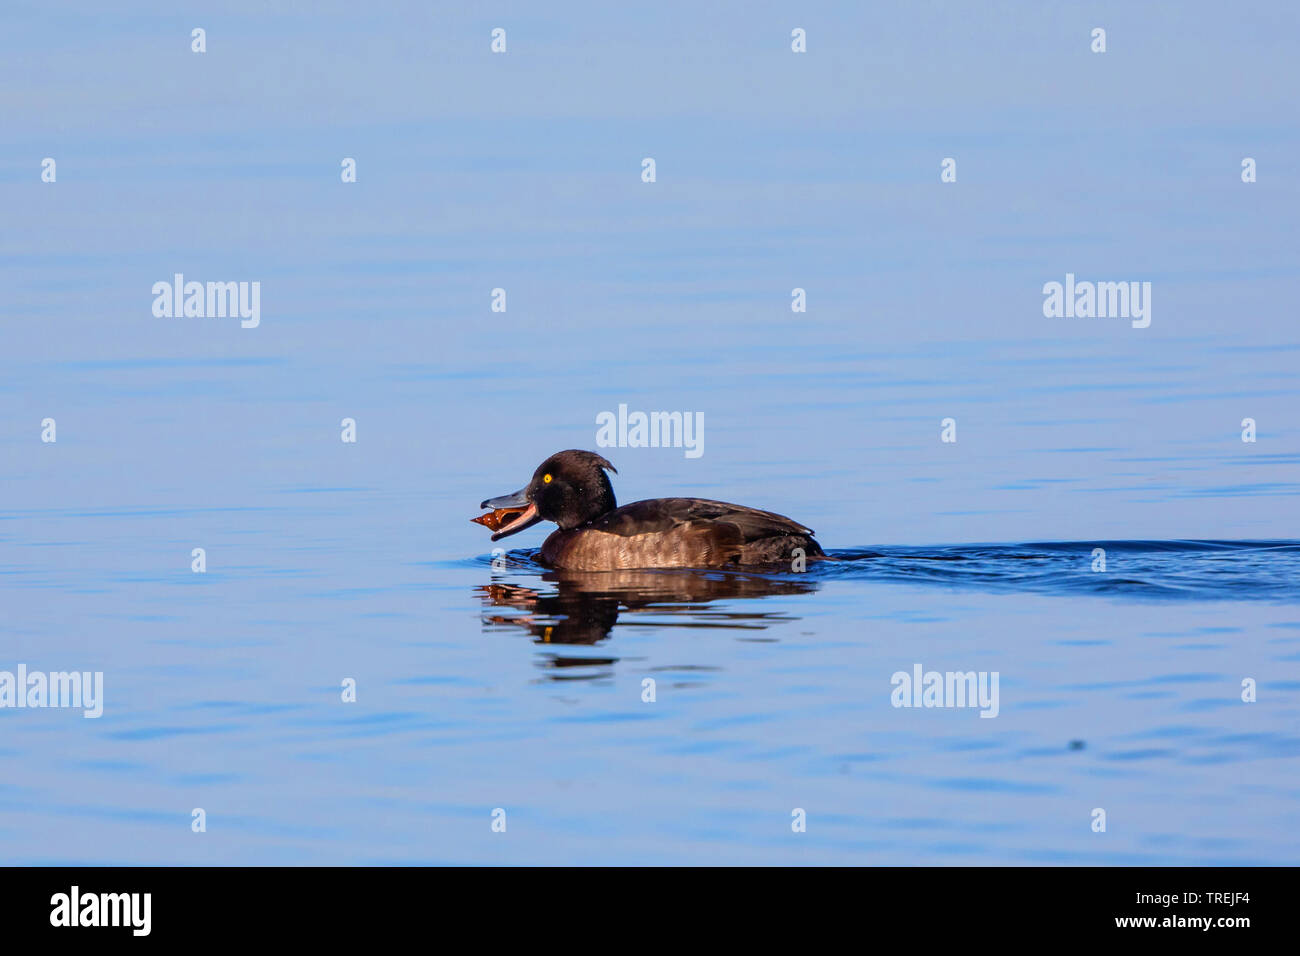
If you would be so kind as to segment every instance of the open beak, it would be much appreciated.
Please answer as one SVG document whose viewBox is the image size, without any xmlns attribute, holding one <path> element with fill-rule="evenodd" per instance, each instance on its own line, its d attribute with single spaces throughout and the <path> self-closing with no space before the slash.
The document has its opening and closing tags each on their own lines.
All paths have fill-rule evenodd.
<svg viewBox="0 0 1300 956">
<path fill-rule="evenodd" d="M 491 540 L 497 541 L 539 523 L 542 519 L 537 510 L 536 505 L 529 501 L 526 495 L 526 489 L 522 489 L 514 493 L 485 500 L 481 503 L 480 508 L 496 510 L 518 511 L 517 514 L 508 518 L 507 523 L 492 535 Z"/>
</svg>

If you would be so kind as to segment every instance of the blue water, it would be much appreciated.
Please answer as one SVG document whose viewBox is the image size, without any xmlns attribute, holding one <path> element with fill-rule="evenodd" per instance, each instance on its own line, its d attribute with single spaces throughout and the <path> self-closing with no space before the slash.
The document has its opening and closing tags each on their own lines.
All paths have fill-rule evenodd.
<svg viewBox="0 0 1300 956">
<path fill-rule="evenodd" d="M 838 563 L 814 566 L 818 577 L 863 576 L 875 579 L 1012 592 L 1113 595 L 1140 599 L 1207 600 L 1269 600 L 1294 602 L 1300 599 L 1300 541 L 1100 541 L 1085 543 L 1052 542 L 1015 545 L 970 545 L 935 548 L 900 548 L 862 549 L 834 553 Z"/>
<path fill-rule="evenodd" d="M 593 3 L 498 4 L 491 10 L 327 3 L 271 13 L 252 1 L 185 15 L 162 3 L 8 5 L 0 47 L 0 669 L 104 671 L 104 716 L 89 721 L 73 710 L 0 710 L 0 860 L 7 863 L 420 863 L 1293 864 L 1300 859 L 1300 350 L 1295 228 L 1300 198 L 1293 4 L 1264 2 L 1230 18 L 1216 4 L 800 5 L 670 2 L 647 11 Z M 498 569 L 476 504 L 519 487 L 550 452 L 596 446 L 596 415 L 619 407 L 703 413 L 703 455 L 676 448 L 607 448 L 619 500 L 692 494 L 775 510 L 811 527 L 836 560 L 794 573 L 559 575 L 534 563 L 542 528 L 520 534 Z M 1041 288 L 1066 276 L 1153 283 L 1152 323 L 1043 317 Z M 179 271 L 196 280 L 262 282 L 262 322 L 153 316 L 151 286 Z M 1000 710 L 893 707 L 891 676 L 923 669 L 1000 674 Z M 487 51 L 496 25 L 509 28 L 509 54 Z M 794 25 L 808 29 L 809 53 L 788 52 Z M 1109 29 L 1107 54 L 1088 51 L 1090 29 Z M 189 52 L 192 27 L 208 29 L 208 53 Z M 341 158 L 357 158 L 358 182 L 340 183 Z M 658 182 L 640 182 L 642 157 L 657 158 Z M 1258 182 L 1239 181 L 1244 156 L 1258 160 Z M 939 183 L 940 160 L 952 156 L 959 181 Z M 39 181 L 45 156 L 58 159 L 57 182 Z M 807 289 L 808 312 L 790 312 L 794 287 Z"/>
</svg>

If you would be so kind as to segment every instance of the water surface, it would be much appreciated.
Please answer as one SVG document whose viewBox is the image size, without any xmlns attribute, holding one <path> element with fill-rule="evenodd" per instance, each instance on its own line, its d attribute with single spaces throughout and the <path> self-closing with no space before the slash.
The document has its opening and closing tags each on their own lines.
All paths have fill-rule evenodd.
<svg viewBox="0 0 1300 956">
<path fill-rule="evenodd" d="M 1300 401 L 1295 224 L 1300 208 L 1293 5 L 1266 2 L 1235 18 L 1211 4 L 996 5 L 810 3 L 799 9 L 810 53 L 791 55 L 785 5 L 659 3 L 650 15 L 600 4 L 497 4 L 492 11 L 321 3 L 298 11 L 236 1 L 189 22 L 165 4 L 11 6 L 0 39 L 0 668 L 103 670 L 106 712 L 0 711 L 0 860 L 11 863 L 1289 863 L 1300 860 Z M 517 488 L 555 450 L 594 447 L 597 415 L 619 407 L 704 414 L 704 451 L 609 447 L 619 500 L 694 494 L 778 511 L 810 526 L 840 560 L 797 574 L 652 573 L 585 581 L 536 566 L 541 528 L 521 535 L 500 571 L 473 516 L 481 499 Z M 1066 276 L 1152 282 L 1152 324 L 1043 318 L 1041 286 Z M 179 271 L 197 280 L 262 282 L 262 322 L 153 317 L 151 286 Z M 893 708 L 890 676 L 914 668 L 1000 673 L 1000 710 Z M 509 55 L 488 53 L 490 29 L 509 27 Z M 1086 38 L 1102 22 L 1111 51 L 1093 56 Z M 188 52 L 194 25 L 208 29 L 209 53 Z M 342 158 L 357 159 L 358 183 L 339 182 Z M 957 158 L 958 182 L 939 183 L 943 158 Z M 658 182 L 640 182 L 643 157 L 658 159 Z M 38 179 L 45 156 L 58 158 L 57 183 Z M 1258 160 L 1258 182 L 1240 182 L 1245 156 Z"/>
</svg>

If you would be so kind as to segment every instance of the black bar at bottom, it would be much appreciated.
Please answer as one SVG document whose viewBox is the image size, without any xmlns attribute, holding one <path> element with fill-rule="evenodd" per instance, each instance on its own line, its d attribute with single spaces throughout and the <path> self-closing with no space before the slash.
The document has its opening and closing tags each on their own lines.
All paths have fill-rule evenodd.
<svg viewBox="0 0 1300 956">
<path fill-rule="evenodd" d="M 916 930 L 918 942 L 1039 941 L 1046 932 L 1064 937 L 1188 941 L 1192 936 L 1230 945 L 1262 930 L 1272 937 L 1290 922 L 1281 910 L 1291 899 L 1295 870 L 1282 868 L 981 868 L 777 869 L 559 868 L 555 869 L 327 868 L 0 868 L 0 915 L 7 944 L 22 939 L 57 942 L 139 938 L 207 943 L 283 940 L 335 946 L 347 940 L 367 941 L 423 929 L 472 928 L 487 942 L 509 932 L 550 934 L 568 919 L 589 930 L 604 923 L 624 926 L 634 940 L 675 938 L 692 916 L 733 937 L 770 932 L 774 922 L 821 932 L 842 929 L 857 935 L 885 927 Z"/>
</svg>

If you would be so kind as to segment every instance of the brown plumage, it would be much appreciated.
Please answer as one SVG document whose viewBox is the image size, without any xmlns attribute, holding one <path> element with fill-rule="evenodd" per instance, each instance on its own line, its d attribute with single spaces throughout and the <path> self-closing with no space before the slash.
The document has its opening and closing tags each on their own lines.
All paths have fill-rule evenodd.
<svg viewBox="0 0 1300 956">
<path fill-rule="evenodd" d="M 593 571 L 640 568 L 690 567 L 699 568 L 782 566 L 789 568 L 799 548 L 806 560 L 824 559 L 824 553 L 813 537 L 813 531 L 779 514 L 713 500 L 690 498 L 649 499 L 618 507 L 605 470 L 615 470 L 607 460 L 591 452 L 572 450 L 555 454 L 537 469 L 529 485 L 516 494 L 483 502 L 483 507 L 528 507 L 519 518 L 493 536 L 494 541 L 547 519 L 560 525 L 542 544 L 541 562 L 556 568 Z"/>
</svg>

